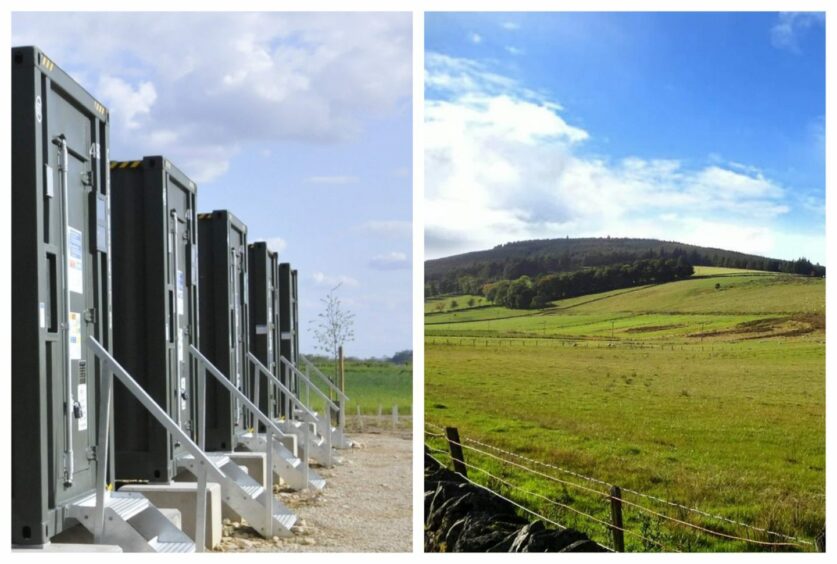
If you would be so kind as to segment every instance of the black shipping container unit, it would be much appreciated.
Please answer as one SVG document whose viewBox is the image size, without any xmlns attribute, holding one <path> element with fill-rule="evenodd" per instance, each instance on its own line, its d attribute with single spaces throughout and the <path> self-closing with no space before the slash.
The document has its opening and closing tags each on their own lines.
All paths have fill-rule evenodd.
<svg viewBox="0 0 837 564">
<path fill-rule="evenodd" d="M 12 544 L 42 544 L 63 529 L 67 505 L 95 491 L 96 422 L 99 363 L 85 345 L 89 335 L 111 350 L 111 330 L 108 153 L 109 111 L 36 47 L 12 47 L 12 151 L 11 162 L 12 244 L 12 368 L 11 373 L 12 413 Z"/>
<path fill-rule="evenodd" d="M 279 263 L 279 270 L 280 346 L 280 355 L 295 365 L 299 362 L 297 356 L 298 347 L 297 328 L 298 328 L 297 315 L 296 271 L 292 269 L 290 263 Z M 295 384 L 297 379 L 292 377 L 284 366 L 279 368 L 282 383 L 298 394 L 298 388 Z M 284 401 L 278 406 L 284 410 Z M 282 413 L 286 417 L 288 414 Z"/>
<path fill-rule="evenodd" d="M 265 242 L 257 242 L 249 245 L 249 278 L 250 350 L 273 374 L 278 376 L 279 364 L 278 358 L 279 344 L 279 318 L 278 263 L 277 254 L 269 250 Z M 262 411 L 272 417 L 279 417 L 276 409 L 277 391 L 274 386 L 269 385 L 266 378 L 262 377 L 259 383 L 259 406 Z M 253 378 L 258 374 L 253 371 Z"/>
<path fill-rule="evenodd" d="M 197 442 L 195 394 L 196 362 L 189 353 L 189 344 L 198 345 L 198 297 L 196 185 L 168 160 L 157 155 L 139 161 L 111 162 L 111 218 L 117 228 L 112 235 L 113 255 L 113 317 L 114 356 L 153 399 Z M 116 386 L 114 393 L 116 440 L 116 479 L 121 480 L 171 481 L 176 473 L 174 458 L 186 452 L 181 445 L 172 443 L 171 436 L 131 394 L 121 386 Z"/>
<path fill-rule="evenodd" d="M 249 388 L 247 384 L 249 340 L 249 322 L 247 230 L 245 224 L 227 210 L 215 211 L 198 215 L 198 234 L 200 351 L 243 392 L 249 395 Z M 216 381 L 209 377 L 206 382 L 206 439 L 205 446 L 207 451 L 230 451 L 236 447 L 235 435 L 245 430 L 242 406 Z"/>
</svg>

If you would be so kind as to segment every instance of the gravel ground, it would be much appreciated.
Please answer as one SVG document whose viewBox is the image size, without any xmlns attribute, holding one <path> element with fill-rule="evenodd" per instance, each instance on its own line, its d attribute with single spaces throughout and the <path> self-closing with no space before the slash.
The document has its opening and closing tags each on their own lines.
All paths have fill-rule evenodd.
<svg viewBox="0 0 837 564">
<path fill-rule="evenodd" d="M 285 539 L 262 539 L 245 523 L 225 521 L 223 541 L 216 550 L 224 552 L 241 551 L 255 552 L 270 551 L 293 552 L 408 552 L 412 550 L 412 440 L 409 434 L 362 434 L 354 433 L 349 436 L 358 443 L 358 447 L 337 452 L 344 462 L 330 469 L 316 468 L 327 481 L 326 489 L 318 494 L 313 494 L 276 490 L 278 499 L 293 509 L 299 518 L 293 537 Z"/>
</svg>

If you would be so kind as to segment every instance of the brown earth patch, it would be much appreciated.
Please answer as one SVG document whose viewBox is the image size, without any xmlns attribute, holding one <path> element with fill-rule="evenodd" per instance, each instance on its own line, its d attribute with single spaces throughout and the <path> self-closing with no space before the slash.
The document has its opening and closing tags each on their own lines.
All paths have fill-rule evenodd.
<svg viewBox="0 0 837 564">
<path fill-rule="evenodd" d="M 760 319 L 739 323 L 735 327 L 725 330 L 718 330 L 689 334 L 690 337 L 704 338 L 721 337 L 738 337 L 743 340 L 753 339 L 800 336 L 825 330 L 825 316 L 821 313 L 801 313 L 793 315 Z"/>
</svg>

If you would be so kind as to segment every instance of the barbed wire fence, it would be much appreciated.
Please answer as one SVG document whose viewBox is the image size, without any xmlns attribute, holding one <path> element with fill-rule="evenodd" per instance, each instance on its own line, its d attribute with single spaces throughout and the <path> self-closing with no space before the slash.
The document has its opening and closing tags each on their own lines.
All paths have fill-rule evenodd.
<svg viewBox="0 0 837 564">
<path fill-rule="evenodd" d="M 739 543 L 729 547 L 733 550 L 794 551 L 823 551 L 825 539 L 810 540 L 760 527 L 615 484 L 556 465 L 548 463 L 468 437 L 460 437 L 456 427 L 441 427 L 427 421 L 425 432 L 425 453 L 442 466 L 448 466 L 443 461 L 452 463 L 454 470 L 469 482 L 511 502 L 526 513 L 562 529 L 567 528 L 567 517 L 572 517 L 588 531 L 599 526 L 597 544 L 611 551 L 625 551 L 625 535 L 633 542 L 627 546 L 632 550 L 672 552 L 691 551 L 696 541 L 695 536 L 709 536 L 720 542 Z M 570 505 L 575 499 L 567 494 L 560 500 L 512 482 L 510 478 L 515 471 L 532 479 L 559 484 L 566 491 L 570 488 L 587 496 L 602 502 L 602 511 L 610 510 L 610 520 Z M 533 500 L 553 510 L 548 516 L 531 508 L 524 500 Z M 649 524 L 652 518 L 661 526 L 668 526 L 673 532 L 665 538 Z M 468 469 L 478 472 L 494 488 L 478 483 L 468 476 Z M 631 523 L 639 522 L 639 530 L 630 527 L 622 516 L 625 508 L 632 510 Z M 473 458 L 500 466 L 500 471 L 486 469 L 485 464 L 474 463 Z M 690 515 L 703 520 L 700 524 L 688 519 Z M 678 512 L 677 518 L 664 511 L 672 509 Z M 496 490 L 505 488 L 507 496 Z M 464 451 L 470 452 L 466 461 Z M 438 445 L 448 446 L 447 451 Z"/>
</svg>

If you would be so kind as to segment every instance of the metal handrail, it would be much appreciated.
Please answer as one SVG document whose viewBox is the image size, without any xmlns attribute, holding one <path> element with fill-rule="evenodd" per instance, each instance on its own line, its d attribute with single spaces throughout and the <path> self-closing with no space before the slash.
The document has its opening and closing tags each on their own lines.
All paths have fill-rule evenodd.
<svg viewBox="0 0 837 564">
<path fill-rule="evenodd" d="M 123 385 L 168 432 L 191 454 L 203 469 L 198 477 L 195 545 L 197 551 L 203 551 L 205 547 L 206 513 L 206 491 L 207 473 L 220 481 L 227 479 L 225 473 L 213 463 L 202 450 L 131 376 L 95 338 L 87 337 L 87 346 L 99 360 L 101 364 L 101 375 L 104 380 L 102 388 L 104 401 L 99 402 L 99 434 L 97 452 L 96 489 L 96 504 L 97 510 L 95 530 L 97 540 L 102 538 L 104 531 L 104 499 L 107 488 L 105 471 L 108 448 L 110 414 L 113 403 L 113 374 L 117 377 Z M 97 456 L 101 452 L 103 456 Z"/>
<path fill-rule="evenodd" d="M 301 353 L 299 356 L 306 365 L 306 369 L 313 368 L 316 374 L 318 374 L 338 395 L 337 421 L 337 425 L 341 438 L 341 443 L 346 439 L 342 436 L 345 431 L 346 408 L 349 400 L 348 396 L 338 387 L 312 362 L 303 355 Z"/>
<path fill-rule="evenodd" d="M 278 389 L 306 415 L 308 416 L 308 421 L 316 424 L 318 420 L 315 414 L 305 406 L 303 402 L 298 398 L 256 357 L 252 353 L 248 352 L 248 358 L 257 370 L 255 392 L 258 399 L 259 380 L 258 373 L 264 374 L 268 380 L 278 387 Z M 305 484 L 309 483 L 309 465 L 308 456 L 311 440 L 308 425 L 302 424 L 302 436 L 303 452 L 307 454 L 302 456 L 302 460 Z M 329 435 L 329 445 L 331 444 Z"/>
<path fill-rule="evenodd" d="M 301 378 L 306 384 L 308 386 L 314 390 L 316 394 L 320 396 L 328 406 L 335 410 L 339 409 L 337 405 L 321 390 L 302 372 L 287 359 L 283 356 L 279 356 L 279 360 L 293 371 L 296 376 Z"/>
<path fill-rule="evenodd" d="M 311 361 L 301 354 L 299 356 L 304 363 L 309 367 L 314 369 L 317 374 L 328 386 L 334 392 L 342 399 L 349 402 L 349 397 L 336 385 Z"/>
<path fill-rule="evenodd" d="M 190 353 L 203 365 L 206 371 L 213 375 L 218 382 L 230 392 L 232 396 L 241 401 L 257 419 L 279 437 L 282 438 L 287 436 L 281 429 L 276 426 L 275 422 L 260 410 L 241 390 L 237 389 L 231 381 L 201 353 L 190 343 L 189 348 Z M 271 479 L 271 492 L 272 490 L 272 477 Z"/>
<path fill-rule="evenodd" d="M 311 422 L 317 422 L 317 418 L 313 411 L 312 411 L 286 386 L 282 383 L 280 379 L 273 374 L 256 356 L 249 352 L 248 353 L 248 358 L 260 372 L 266 376 L 269 381 L 280 389 L 284 394 L 288 395 L 292 403 L 299 407 L 310 419 Z"/>
<path fill-rule="evenodd" d="M 204 367 L 204 374 L 211 373 L 219 383 L 230 392 L 231 396 L 239 400 L 251 413 L 259 421 L 265 425 L 266 437 L 266 459 L 265 464 L 267 469 L 266 473 L 265 518 L 266 516 L 265 530 L 272 531 L 273 507 L 274 498 L 273 491 L 274 480 L 273 461 L 273 444 L 274 436 L 281 438 L 288 436 L 277 427 L 275 423 L 266 415 L 216 367 L 190 343 L 189 352 Z M 205 433 L 205 422 L 201 421 L 201 434 Z"/>
</svg>

